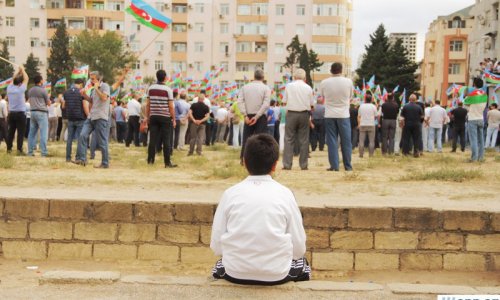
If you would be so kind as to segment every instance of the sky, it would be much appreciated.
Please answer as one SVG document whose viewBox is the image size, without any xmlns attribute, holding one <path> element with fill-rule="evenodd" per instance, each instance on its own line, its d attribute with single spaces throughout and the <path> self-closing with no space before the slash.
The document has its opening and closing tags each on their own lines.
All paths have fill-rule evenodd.
<svg viewBox="0 0 500 300">
<path fill-rule="evenodd" d="M 425 39 L 425 35 L 431 22 L 439 16 L 451 14 L 475 3 L 475 0 L 353 0 L 353 16 L 354 14 L 352 41 L 352 61 L 353 67 L 357 67 L 359 58 L 365 51 L 364 46 L 370 42 L 369 35 L 373 33 L 382 22 L 385 26 L 388 35 L 390 32 L 414 32 L 418 33 L 417 48 L 417 60 L 422 60 Z"/>
</svg>

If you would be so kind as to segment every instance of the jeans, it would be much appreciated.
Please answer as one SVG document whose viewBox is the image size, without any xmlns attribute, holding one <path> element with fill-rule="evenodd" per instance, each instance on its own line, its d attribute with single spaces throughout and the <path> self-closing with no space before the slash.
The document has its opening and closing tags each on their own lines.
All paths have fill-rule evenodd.
<svg viewBox="0 0 500 300">
<path fill-rule="evenodd" d="M 6 143 L 7 143 L 7 151 L 11 151 L 13 146 L 13 142 L 16 130 L 17 130 L 17 150 L 21 152 L 23 151 L 23 146 L 24 136 L 26 128 L 26 116 L 25 112 L 10 112 L 8 118 L 8 135 Z"/>
<path fill-rule="evenodd" d="M 30 132 L 28 138 L 28 154 L 33 156 L 33 152 L 36 146 L 38 130 L 40 131 L 40 148 L 42 156 L 47 156 L 48 154 L 47 146 L 49 126 L 49 120 L 47 112 L 35 111 L 31 111 Z"/>
<path fill-rule="evenodd" d="M 374 154 L 375 146 L 375 141 L 376 127 L 374 126 L 360 126 L 359 133 L 359 146 L 358 144 L 360 158 L 362 158 L 364 154 L 365 141 L 366 137 L 367 136 L 368 136 L 369 142 L 369 155 L 371 158 Z"/>
<path fill-rule="evenodd" d="M 298 144 L 299 146 L 299 167 L 304 170 L 308 168 L 309 142 L 309 120 L 310 116 L 308 111 L 303 112 L 287 111 L 287 122 L 285 128 L 285 143 L 283 157 L 283 167 L 291 170 L 293 162 L 294 146 Z"/>
<path fill-rule="evenodd" d="M 139 128 L 140 130 L 139 116 L 130 116 L 128 122 L 128 129 L 126 141 L 126 146 L 129 146 L 133 140 L 135 146 L 138 147 L 140 146 L 139 139 Z"/>
<path fill-rule="evenodd" d="M 319 143 L 319 151 L 323 151 L 325 143 L 325 125 L 324 119 L 314 119 L 313 121 L 314 127 L 315 128 L 311 130 L 310 140 L 312 151 L 315 151 Z"/>
<path fill-rule="evenodd" d="M 352 154 L 351 133 L 350 118 L 325 118 L 326 142 L 328 146 L 328 156 L 330 165 L 332 170 L 339 170 L 338 140 L 339 136 L 340 136 L 341 149 L 343 162 L 345 170 L 349 171 L 352 170 L 351 159 Z"/>
<path fill-rule="evenodd" d="M 429 127 L 428 144 L 428 151 L 433 153 L 434 149 L 434 141 L 437 140 L 437 148 L 438 152 L 442 152 L 442 136 L 443 128 L 437 128 Z"/>
<path fill-rule="evenodd" d="M 96 148 L 102 150 L 102 166 L 109 166 L 108 146 L 109 124 L 108 120 L 101 119 L 93 120 L 87 119 L 84 123 L 81 132 L 80 136 L 78 140 L 78 145 L 77 149 L 76 160 L 84 162 L 88 161 L 87 160 L 87 151 L 90 134 L 92 133 L 95 138 L 96 144 Z"/>
<path fill-rule="evenodd" d="M 147 161 L 151 164 L 155 162 L 156 146 L 159 140 L 163 141 L 162 142 L 164 161 L 165 166 L 171 163 L 170 159 L 171 151 L 171 138 L 173 123 L 171 118 L 162 116 L 152 115 L 150 121 L 149 125 L 150 135 L 150 142 L 148 148 L 148 157 Z"/>
<path fill-rule="evenodd" d="M 246 142 L 252 135 L 262 133 L 268 133 L 267 124 L 267 117 L 264 115 L 259 118 L 253 126 L 249 126 L 249 125 L 245 123 L 244 126 L 243 133 L 242 146 L 240 156 L 241 159 L 243 159 L 244 151 Z M 256 115 L 250 114 L 249 113 L 248 118 L 252 118 Z"/>
<path fill-rule="evenodd" d="M 498 133 L 498 127 L 494 128 L 487 127 L 487 137 L 486 139 L 485 148 L 493 148 L 497 145 L 496 144 Z"/>
<path fill-rule="evenodd" d="M 275 129 L 274 125 L 268 125 L 268 134 L 274 137 L 274 133 Z"/>
<path fill-rule="evenodd" d="M 397 120 L 384 119 L 382 122 L 382 154 L 394 154 L 395 140 L 395 136 L 397 124 Z"/>
<path fill-rule="evenodd" d="M 83 120 L 75 121 L 71 121 L 67 120 L 67 125 L 68 133 L 66 143 L 66 161 L 70 161 L 72 157 L 72 146 L 73 140 L 74 140 L 78 141 L 85 121 Z"/>
<path fill-rule="evenodd" d="M 483 120 L 469 120 L 467 126 L 468 131 L 471 150 L 472 154 L 471 155 L 471 160 L 474 161 L 482 160 L 484 157 L 484 137 L 483 133 L 484 129 L 484 124 Z"/>
</svg>

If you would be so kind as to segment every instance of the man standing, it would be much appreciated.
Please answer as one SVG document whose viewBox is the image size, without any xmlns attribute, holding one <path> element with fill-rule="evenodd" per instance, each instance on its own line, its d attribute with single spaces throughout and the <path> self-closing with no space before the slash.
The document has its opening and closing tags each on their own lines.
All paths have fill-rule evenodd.
<svg viewBox="0 0 500 300">
<path fill-rule="evenodd" d="M 158 70 L 156 73 L 157 83 L 150 86 L 148 90 L 148 104 L 146 108 L 146 117 L 149 121 L 150 141 L 148 148 L 148 164 L 154 164 L 155 159 L 156 147 L 158 139 L 162 139 L 162 144 L 165 167 L 168 168 L 174 168 L 178 166 L 171 162 L 171 153 L 170 149 L 171 138 L 170 133 L 173 132 L 169 129 L 176 126 L 175 117 L 175 113 L 173 93 L 172 89 L 165 85 L 168 76 L 164 70 Z"/>
<path fill-rule="evenodd" d="M 283 99 L 283 104 L 286 105 L 287 121 L 285 127 L 285 133 L 283 161 L 283 169 L 288 170 L 292 169 L 294 146 L 297 142 L 300 147 L 299 165 L 302 170 L 308 170 L 310 119 L 310 114 L 314 99 L 312 88 L 305 82 L 306 76 L 306 72 L 302 69 L 296 69 L 294 76 L 295 80 L 287 85 Z"/>
<path fill-rule="evenodd" d="M 62 124 L 61 133 L 60 132 L 62 141 L 67 141 L 67 137 L 66 133 L 68 126 L 68 118 L 66 112 L 66 108 L 64 96 L 65 95 L 61 95 L 60 99 L 61 109 Z"/>
<path fill-rule="evenodd" d="M 202 155 L 202 146 L 206 137 L 205 125 L 207 121 L 210 117 L 210 109 L 204 102 L 204 95 L 202 91 L 198 97 L 198 102 L 191 105 L 188 115 L 189 119 L 192 123 L 190 125 L 190 147 L 188 155 L 189 156 L 193 155 L 195 148 L 196 143 L 196 152 L 198 155 Z"/>
<path fill-rule="evenodd" d="M 219 107 L 216 114 L 215 115 L 215 120 L 217 124 L 217 127 L 216 142 L 220 143 L 224 143 L 224 138 L 229 119 L 229 112 L 225 106 L 224 102 L 222 101 L 219 103 Z"/>
<path fill-rule="evenodd" d="M 319 150 L 322 151 L 324 150 L 325 140 L 325 132 L 324 119 L 325 111 L 324 100 L 321 96 L 317 101 L 317 103 L 314 107 L 312 114 L 312 121 L 314 126 L 311 130 L 311 136 L 310 138 L 312 151 L 314 152 L 319 145 Z"/>
<path fill-rule="evenodd" d="M 474 89 L 467 96 L 464 102 L 464 104 L 468 106 L 468 131 L 471 150 L 471 162 L 480 161 L 484 160 L 484 123 L 483 114 L 487 104 L 488 97 L 482 89 L 484 84 L 482 78 L 474 78 L 473 84 Z"/>
<path fill-rule="evenodd" d="M 397 119 L 399 111 L 399 106 L 394 100 L 394 94 L 388 94 L 388 101 L 383 104 L 381 109 L 382 111 L 382 155 L 388 154 L 390 155 L 394 154 L 395 140 L 395 136 L 397 125 Z"/>
<path fill-rule="evenodd" d="M 349 108 L 350 101 L 353 96 L 353 84 L 351 79 L 342 76 L 343 67 L 341 63 L 333 63 L 331 67 L 332 77 L 322 81 L 320 87 L 320 94 L 325 100 L 325 120 L 326 140 L 328 147 L 328 154 L 330 166 L 326 171 L 339 171 L 338 138 L 340 137 L 342 156 L 344 167 L 346 171 L 352 171 L 351 158 L 352 153 L 351 134 Z"/>
<path fill-rule="evenodd" d="M 64 93 L 64 98 L 65 100 L 63 104 L 66 112 L 66 116 L 68 120 L 68 126 L 67 124 L 68 131 L 66 143 L 66 162 L 70 162 L 72 158 L 72 146 L 73 140 L 78 141 L 80 136 L 83 125 L 89 114 L 89 106 L 88 101 L 83 98 L 80 91 L 82 88 L 84 83 L 82 79 L 76 79 L 74 85 Z"/>
<path fill-rule="evenodd" d="M 240 163 L 243 164 L 243 158 L 246 140 L 252 135 L 260 133 L 267 133 L 267 111 L 270 105 L 270 101 L 271 91 L 269 87 L 263 83 L 264 77 L 264 72 L 258 68 L 254 73 L 254 81 L 245 85 L 241 89 L 237 100 L 240 111 L 244 117 L 244 121 L 245 123 L 243 131 L 242 147 L 240 155 Z"/>
<path fill-rule="evenodd" d="M 121 101 L 117 101 L 117 105 L 114 109 L 115 118 L 116 122 L 117 140 L 118 143 L 124 143 L 127 128 L 126 117 L 126 113 L 124 107 L 124 103 Z"/>
<path fill-rule="evenodd" d="M 89 117 L 84 123 L 82 129 L 79 139 L 75 163 L 80 165 L 85 166 L 87 162 L 87 154 L 88 142 L 90 134 L 93 133 L 96 139 L 96 148 L 101 149 L 102 155 L 102 163 L 95 168 L 109 168 L 108 145 L 108 138 L 109 130 L 108 121 L 110 114 L 110 88 L 108 84 L 102 81 L 101 75 L 96 71 L 90 73 L 90 79 L 93 86 L 90 96 L 86 93 L 84 89 L 80 90 L 82 96 L 92 104 Z"/>
<path fill-rule="evenodd" d="M 375 121 L 377 117 L 377 108 L 372 103 L 372 95 L 368 93 L 365 97 L 365 103 L 359 106 L 358 117 L 359 139 L 359 157 L 363 158 L 364 153 L 365 139 L 368 135 L 369 143 L 369 157 L 372 157 L 374 155 L 375 147 L 375 138 L 376 130 Z"/>
<path fill-rule="evenodd" d="M 2 140 L 7 141 L 7 124 L 8 110 L 8 106 L 7 102 L 4 98 L 4 95 L 0 94 L 0 145 Z"/>
<path fill-rule="evenodd" d="M 499 129 L 500 123 L 500 110 L 499 112 L 497 103 L 493 103 L 492 105 L 491 103 L 490 109 L 487 114 L 488 125 L 487 132 L 487 136 L 485 148 L 495 148 Z"/>
<path fill-rule="evenodd" d="M 186 133 L 188 128 L 189 123 L 189 119 L 188 112 L 189 114 L 190 104 L 186 100 L 187 96 L 185 90 L 180 90 L 179 100 L 175 103 L 176 117 L 178 121 L 176 128 L 176 135 L 174 143 L 178 147 L 175 147 L 179 150 L 184 150 Z"/>
<path fill-rule="evenodd" d="M 359 136 L 358 123 L 358 119 L 357 121 L 358 114 L 359 104 L 355 103 L 351 103 L 350 106 L 349 112 L 350 116 L 351 136 L 351 141 L 352 147 L 353 149 L 357 147 L 358 145 Z"/>
<path fill-rule="evenodd" d="M 132 141 L 134 141 L 134 146 L 139 147 L 140 146 L 139 137 L 139 132 L 140 126 L 139 119 L 140 121 L 141 104 L 137 101 L 140 97 L 139 92 L 133 92 L 133 98 L 129 101 L 127 105 L 129 118 L 128 119 L 128 132 L 126 140 L 126 147 L 129 147 Z"/>
<path fill-rule="evenodd" d="M 437 150 L 440 154 L 442 151 L 442 137 L 443 125 L 445 124 L 447 116 L 446 110 L 440 106 L 440 100 L 435 100 L 435 105 L 430 109 L 428 117 L 426 117 L 426 121 L 429 125 L 429 130 L 428 151 L 433 153 L 434 149 L 434 140 L 437 139 Z"/>
<path fill-rule="evenodd" d="M 453 121 L 453 135 L 452 152 L 456 152 L 457 144 L 457 139 L 460 138 L 460 142 L 461 150 L 464 153 L 466 144 L 465 133 L 465 126 L 467 119 L 467 113 L 468 115 L 467 109 L 463 108 L 463 104 L 460 100 L 458 103 L 458 107 L 451 111 L 451 117 Z"/>
<path fill-rule="evenodd" d="M 420 156 L 419 143 L 420 138 L 421 140 L 421 121 L 424 117 L 424 112 L 420 106 L 416 103 L 417 99 L 416 95 L 412 94 L 409 98 L 410 103 L 404 106 L 401 113 L 403 132 L 403 155 L 409 155 L 411 150 L 410 148 L 411 140 L 413 141 L 414 154 L 413 154 L 416 158 Z"/>
<path fill-rule="evenodd" d="M 38 131 L 40 131 L 40 148 L 42 157 L 48 155 L 47 145 L 49 126 L 48 108 L 51 104 L 47 91 L 42 87 L 43 83 L 42 76 L 36 75 L 34 79 L 35 86 L 30 89 L 28 93 L 28 97 L 29 99 L 31 112 L 30 131 L 28 138 L 28 156 L 34 156 L 33 152 L 36 146 Z"/>
<path fill-rule="evenodd" d="M 13 76 L 13 84 L 10 84 L 7 88 L 7 95 L 9 103 L 8 131 L 7 144 L 7 152 L 11 154 L 14 137 L 17 130 L 17 153 L 23 155 L 23 144 L 26 126 L 26 113 L 25 94 L 29 78 L 25 71 L 24 67 L 20 66 Z"/>
</svg>

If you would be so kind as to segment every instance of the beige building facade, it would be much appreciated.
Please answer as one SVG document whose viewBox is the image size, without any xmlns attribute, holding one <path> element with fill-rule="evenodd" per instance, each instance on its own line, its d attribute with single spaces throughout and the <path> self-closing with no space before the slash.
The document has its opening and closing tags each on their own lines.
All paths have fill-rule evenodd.
<svg viewBox="0 0 500 300">
<path fill-rule="evenodd" d="M 235 0 L 144 0 L 172 20 L 172 26 L 158 36 L 157 32 L 142 25 L 123 10 L 130 5 L 130 0 L 0 0 L 0 39 L 9 40 L 11 58 L 17 63 L 24 63 L 31 52 L 41 60 L 41 73 L 45 74 L 51 39 L 58 23 L 63 18 L 72 37 L 85 29 L 102 31 L 109 30 L 118 32 L 123 38 L 128 50 L 140 55 L 133 68 L 141 71 L 143 76 L 153 76 L 157 69 L 165 69 L 170 72 L 181 71 L 184 75 L 200 79 L 208 69 L 223 66 L 225 70 L 220 77 L 221 81 L 242 81 L 246 78 L 252 79 L 255 68 L 264 68 L 268 82 L 278 82 L 287 71 L 283 67 L 287 54 L 286 47 L 297 33 L 302 42 L 319 54 L 319 60 L 326 63 L 319 71 L 314 72 L 313 81 L 318 82 L 329 76 L 329 68 L 332 62 L 342 62 L 345 66 L 345 74 L 351 74 L 352 0 Z M 157 38 L 144 52 L 143 48 Z"/>
<path fill-rule="evenodd" d="M 403 47 L 408 51 L 408 55 L 409 59 L 415 62 L 416 62 L 417 46 L 417 33 L 390 33 L 389 37 L 389 41 L 392 45 L 393 44 L 395 43 L 397 39 L 401 39 Z"/>
</svg>

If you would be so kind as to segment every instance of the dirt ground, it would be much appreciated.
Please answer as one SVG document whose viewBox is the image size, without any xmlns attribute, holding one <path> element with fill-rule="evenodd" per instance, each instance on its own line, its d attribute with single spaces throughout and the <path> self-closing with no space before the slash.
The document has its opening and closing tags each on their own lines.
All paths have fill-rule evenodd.
<svg viewBox="0 0 500 300">
<path fill-rule="evenodd" d="M 246 176 L 244 168 L 239 165 L 239 152 L 221 144 L 204 148 L 203 156 L 186 157 L 187 151 L 175 151 L 173 161 L 180 166 L 175 169 L 164 169 L 161 155 L 157 155 L 157 162 L 153 167 L 146 164 L 146 148 L 127 148 L 122 144 L 113 143 L 110 147 L 111 169 L 94 169 L 91 165 L 100 163 L 100 153 L 96 153 L 98 158 L 85 167 L 65 162 L 65 144 L 58 142 L 49 144 L 49 152 L 52 157 L 42 158 L 37 152 L 35 157 L 6 156 L 4 143 L 0 149 L 0 197 L 109 200 L 130 201 L 193 202 L 217 203 L 224 189 L 238 182 Z M 308 171 L 300 171 L 296 157 L 292 171 L 281 170 L 281 162 L 273 178 L 291 188 L 300 206 L 363 207 L 432 207 L 436 209 L 475 210 L 500 211 L 500 197 L 498 181 L 500 173 L 500 152 L 488 151 L 484 163 L 468 163 L 470 152 L 460 153 L 450 153 L 450 148 L 444 148 L 443 153 L 428 153 L 417 159 L 398 156 L 383 157 L 378 151 L 374 158 L 359 158 L 356 149 L 353 154 L 354 172 L 325 172 L 329 166 L 326 152 L 311 152 Z"/>
</svg>

